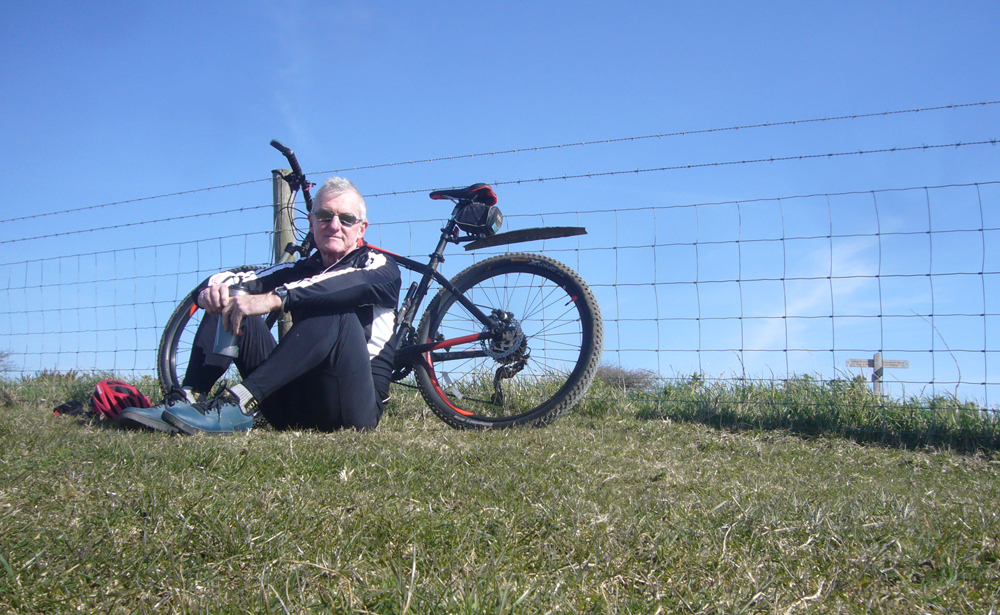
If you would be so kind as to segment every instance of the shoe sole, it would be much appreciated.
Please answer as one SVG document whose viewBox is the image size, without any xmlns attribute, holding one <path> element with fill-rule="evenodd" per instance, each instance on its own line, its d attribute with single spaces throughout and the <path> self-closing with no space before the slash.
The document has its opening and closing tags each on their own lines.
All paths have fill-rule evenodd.
<svg viewBox="0 0 1000 615">
<path fill-rule="evenodd" d="M 244 429 L 222 430 L 204 430 L 188 424 L 181 420 L 165 412 L 162 419 L 178 430 L 189 435 L 205 434 L 212 435 L 224 435 L 236 433 L 242 433 L 250 430 L 251 428 Z"/>
<path fill-rule="evenodd" d="M 163 419 L 176 429 L 188 435 L 195 435 L 199 433 L 204 433 L 203 431 L 195 427 L 189 425 L 181 421 L 170 415 L 164 414 Z"/>
<path fill-rule="evenodd" d="M 178 431 L 176 427 L 164 421 L 145 414 L 135 413 L 127 410 L 121 413 L 120 420 L 130 421 L 138 424 L 143 427 L 172 434 Z"/>
</svg>

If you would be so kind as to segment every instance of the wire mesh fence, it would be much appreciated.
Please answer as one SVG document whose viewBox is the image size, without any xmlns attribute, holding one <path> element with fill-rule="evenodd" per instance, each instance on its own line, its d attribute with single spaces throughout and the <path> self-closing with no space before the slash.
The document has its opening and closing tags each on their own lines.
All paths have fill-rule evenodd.
<svg viewBox="0 0 1000 615">
<path fill-rule="evenodd" d="M 1000 395 L 1000 287 L 1000 256 L 996 247 L 1000 226 L 1000 181 L 969 184 L 780 197 L 727 202 L 621 208 L 577 212 L 557 211 L 507 217 L 507 228 L 571 225 L 588 227 L 589 235 L 470 252 L 453 248 L 442 271 L 450 277 L 477 260 L 506 250 L 544 252 L 575 268 L 596 292 L 605 320 L 604 362 L 664 378 L 751 381 L 788 380 L 805 375 L 822 381 L 871 376 L 872 368 L 847 366 L 880 354 L 891 364 L 907 363 L 907 369 L 887 367 L 881 375 L 882 392 L 894 397 L 950 395 L 991 409 Z M 30 375 L 45 371 L 98 371 L 137 376 L 155 374 L 155 355 L 163 327 L 180 300 L 206 276 L 232 266 L 271 262 L 271 232 L 259 231 L 212 238 L 0 262 L 0 345 L 16 375 Z M 430 252 L 444 220 L 373 221 L 366 238 L 373 243 L 418 260 Z M 238 210 L 220 217 L 244 215 Z"/>
</svg>

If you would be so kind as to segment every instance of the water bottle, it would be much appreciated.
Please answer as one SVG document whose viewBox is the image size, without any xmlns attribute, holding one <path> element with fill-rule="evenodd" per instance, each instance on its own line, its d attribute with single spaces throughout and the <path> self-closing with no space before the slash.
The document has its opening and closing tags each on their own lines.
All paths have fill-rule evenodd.
<svg viewBox="0 0 1000 615">
<path fill-rule="evenodd" d="M 223 323 L 223 316 L 219 316 L 213 352 L 218 355 L 226 356 L 232 358 L 237 358 L 239 349 L 238 344 L 238 337 L 234 332 L 225 330 Z M 243 284 L 237 284 L 229 287 L 229 293 L 230 297 L 249 294 L 246 288 Z"/>
</svg>

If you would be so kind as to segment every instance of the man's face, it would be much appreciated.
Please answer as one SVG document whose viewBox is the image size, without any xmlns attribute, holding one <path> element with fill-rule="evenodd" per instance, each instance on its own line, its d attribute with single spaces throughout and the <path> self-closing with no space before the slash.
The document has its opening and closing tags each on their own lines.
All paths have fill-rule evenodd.
<svg viewBox="0 0 1000 615">
<path fill-rule="evenodd" d="M 338 261 L 358 246 L 368 225 L 368 221 L 359 221 L 351 226 L 344 225 L 337 214 L 349 214 L 360 220 L 360 204 L 357 196 L 352 191 L 335 196 L 324 196 L 322 201 L 314 203 L 313 213 L 309 217 L 310 225 L 317 247 L 323 258 L 324 264 L 328 266 Z M 331 215 L 329 220 L 318 219 Z"/>
</svg>

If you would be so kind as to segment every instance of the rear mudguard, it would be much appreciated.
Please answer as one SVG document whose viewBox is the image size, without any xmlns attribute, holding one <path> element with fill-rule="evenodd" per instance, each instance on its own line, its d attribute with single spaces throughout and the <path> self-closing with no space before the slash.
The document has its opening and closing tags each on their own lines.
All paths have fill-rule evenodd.
<svg viewBox="0 0 1000 615">
<path fill-rule="evenodd" d="M 520 229 L 474 240 L 464 246 L 466 251 L 488 247 L 533 241 L 583 235 L 588 233 L 584 227 L 539 227 L 541 228 Z"/>
</svg>

